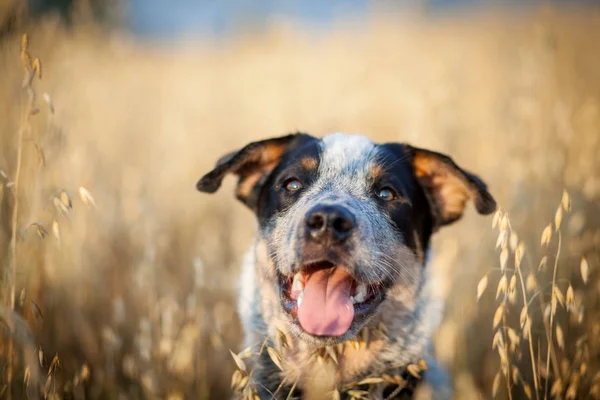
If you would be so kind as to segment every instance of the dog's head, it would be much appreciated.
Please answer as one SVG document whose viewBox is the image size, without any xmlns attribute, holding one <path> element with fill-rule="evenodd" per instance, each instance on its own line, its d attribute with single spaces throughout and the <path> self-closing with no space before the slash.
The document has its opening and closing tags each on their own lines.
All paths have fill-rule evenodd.
<svg viewBox="0 0 600 400">
<path fill-rule="evenodd" d="M 320 139 L 300 133 L 249 144 L 240 150 L 222 157 L 215 168 L 197 183 L 198 190 L 212 194 L 219 188 L 225 175 L 231 172 L 239 177 L 235 196 L 256 213 L 261 237 L 266 243 L 272 271 L 264 274 L 275 285 L 281 307 L 292 331 L 305 340 L 315 343 L 334 343 L 352 338 L 375 313 L 392 291 L 404 290 L 413 297 L 422 278 L 425 255 L 432 232 L 462 217 L 468 199 L 472 199 L 479 214 L 489 214 L 495 210 L 496 204 L 483 182 L 476 176 L 460 168 L 448 156 L 399 143 L 375 144 L 364 136 L 333 134 Z"/>
</svg>

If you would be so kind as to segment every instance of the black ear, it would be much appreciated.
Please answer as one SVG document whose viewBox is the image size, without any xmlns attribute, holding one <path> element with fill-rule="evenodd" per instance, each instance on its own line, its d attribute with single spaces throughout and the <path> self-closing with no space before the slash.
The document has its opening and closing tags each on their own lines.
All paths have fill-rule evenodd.
<svg viewBox="0 0 600 400">
<path fill-rule="evenodd" d="M 197 182 L 196 187 L 200 192 L 213 193 L 217 191 L 221 185 L 223 178 L 229 173 L 236 174 L 239 178 L 237 188 L 235 193 L 237 198 L 253 210 L 255 209 L 260 188 L 271 172 L 279 163 L 282 156 L 294 148 L 314 138 L 304 133 L 298 133 L 250 143 L 240 150 L 225 155 L 219 159 L 214 169 L 204 176 Z"/>
<path fill-rule="evenodd" d="M 423 188 L 432 208 L 435 228 L 452 223 L 462 217 L 467 201 L 472 199 L 478 212 L 482 214 L 490 214 L 496 210 L 496 202 L 489 192 L 485 183 L 477 176 L 460 168 L 450 157 L 439 153 L 406 145 L 407 154 L 412 161 L 416 178 Z"/>
</svg>

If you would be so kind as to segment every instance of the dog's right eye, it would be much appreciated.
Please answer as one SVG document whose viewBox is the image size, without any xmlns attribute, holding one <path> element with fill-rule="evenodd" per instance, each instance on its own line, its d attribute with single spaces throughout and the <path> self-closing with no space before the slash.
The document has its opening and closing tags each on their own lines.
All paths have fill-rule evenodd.
<svg viewBox="0 0 600 400">
<path fill-rule="evenodd" d="M 395 200 L 398 196 L 397 194 L 392 188 L 388 187 L 384 187 L 377 192 L 377 196 L 383 200 L 386 201 L 390 201 Z"/>
<path fill-rule="evenodd" d="M 303 187 L 301 182 L 297 179 L 293 178 L 286 181 L 284 186 L 286 190 L 290 192 L 294 192 L 299 190 Z"/>
</svg>

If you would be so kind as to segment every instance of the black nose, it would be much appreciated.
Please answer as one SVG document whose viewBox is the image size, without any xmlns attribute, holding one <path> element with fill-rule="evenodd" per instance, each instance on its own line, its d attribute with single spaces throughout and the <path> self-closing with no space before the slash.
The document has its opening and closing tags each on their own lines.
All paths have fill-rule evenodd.
<svg viewBox="0 0 600 400">
<path fill-rule="evenodd" d="M 329 205 L 327 206 L 318 206 L 314 208 L 307 214 L 306 221 L 306 229 L 312 239 L 321 242 L 331 241 L 332 242 L 341 242 L 350 236 L 356 225 L 355 217 L 346 209 L 342 207 Z"/>
</svg>

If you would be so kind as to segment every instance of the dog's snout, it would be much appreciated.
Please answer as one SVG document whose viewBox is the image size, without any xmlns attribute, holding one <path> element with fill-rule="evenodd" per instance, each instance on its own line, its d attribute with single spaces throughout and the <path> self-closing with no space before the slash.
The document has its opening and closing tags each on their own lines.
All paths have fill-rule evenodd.
<svg viewBox="0 0 600 400">
<path fill-rule="evenodd" d="M 356 221 L 351 212 L 344 208 L 339 206 L 317 206 L 308 213 L 306 219 L 306 228 L 311 238 L 317 241 L 324 241 L 341 242 L 351 235 L 356 226 Z"/>
</svg>

